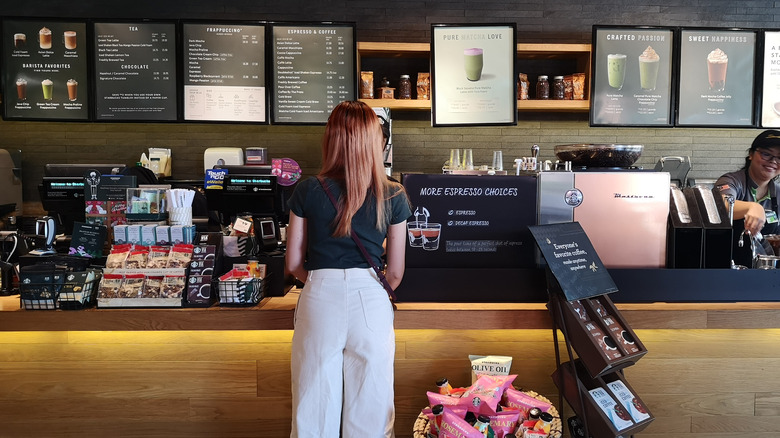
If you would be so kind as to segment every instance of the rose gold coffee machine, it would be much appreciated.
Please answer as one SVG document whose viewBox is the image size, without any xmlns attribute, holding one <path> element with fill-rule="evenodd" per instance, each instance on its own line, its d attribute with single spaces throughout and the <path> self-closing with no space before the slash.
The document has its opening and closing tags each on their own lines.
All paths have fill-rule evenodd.
<svg viewBox="0 0 780 438">
<path fill-rule="evenodd" d="M 667 220 L 669 213 L 670 173 L 627 169 L 604 171 L 553 171 L 540 173 L 538 187 L 538 224 L 545 224 L 578 221 L 591 241 L 599 257 L 607 268 L 664 268 L 666 263 Z"/>
</svg>

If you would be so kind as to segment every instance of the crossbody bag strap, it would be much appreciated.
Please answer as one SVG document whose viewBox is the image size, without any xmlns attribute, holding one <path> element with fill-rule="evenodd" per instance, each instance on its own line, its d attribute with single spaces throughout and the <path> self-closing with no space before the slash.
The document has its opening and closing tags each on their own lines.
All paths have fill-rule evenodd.
<svg viewBox="0 0 780 438">
<path fill-rule="evenodd" d="M 351 230 L 351 237 L 360 250 L 363 256 L 371 266 L 375 272 L 380 282 L 386 290 L 390 298 L 393 302 L 397 299 L 393 289 L 382 271 L 371 258 L 362 242 L 352 228 Z M 330 190 L 328 186 L 322 177 L 318 176 L 317 178 L 334 207 L 338 211 L 337 201 Z"/>
</svg>

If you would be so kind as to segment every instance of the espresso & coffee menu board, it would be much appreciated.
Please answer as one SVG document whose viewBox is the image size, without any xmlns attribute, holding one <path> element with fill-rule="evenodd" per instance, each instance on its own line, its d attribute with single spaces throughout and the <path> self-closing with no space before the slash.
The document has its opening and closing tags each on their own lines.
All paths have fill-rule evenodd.
<svg viewBox="0 0 780 438">
<path fill-rule="evenodd" d="M 325 124 L 334 106 L 345 100 L 355 100 L 356 92 L 356 49 L 354 24 L 337 24 L 291 25 L 273 24 L 271 34 L 271 57 L 273 81 L 273 123 Z"/>
<path fill-rule="evenodd" d="M 592 100 L 590 116 L 590 126 L 672 126 L 673 90 L 672 91 L 674 33 L 672 29 L 641 27 L 610 27 L 594 26 L 593 33 L 594 50 L 592 64 Z"/>
<path fill-rule="evenodd" d="M 95 50 L 94 58 L 95 68 L 96 120 L 126 120 L 173 121 L 177 119 L 176 46 L 176 23 L 139 22 L 141 23 L 95 23 L 94 28 Z"/>
<path fill-rule="evenodd" d="M 771 128 L 780 128 L 780 32 L 774 31 L 764 31 L 763 80 L 763 95 L 761 113 L 761 123 L 762 127 Z"/>
<path fill-rule="evenodd" d="M 755 126 L 754 96 L 755 92 L 755 68 L 757 33 L 752 30 L 736 30 L 694 29 L 681 29 L 680 40 L 680 63 L 677 126 L 735 126 L 746 127 Z"/>
<path fill-rule="evenodd" d="M 4 119 L 32 119 L 85 120 L 89 119 L 89 105 L 88 62 L 86 28 L 86 22 L 70 22 L 46 20 L 15 20 L 9 19 L 3 21 L 3 30 L 4 106 Z"/>
<path fill-rule="evenodd" d="M 236 23 L 228 24 L 206 24 L 184 23 L 183 28 L 184 98 L 184 120 L 232 121 L 243 122 L 265 122 L 267 118 L 267 104 L 265 80 L 265 26 Z"/>
</svg>

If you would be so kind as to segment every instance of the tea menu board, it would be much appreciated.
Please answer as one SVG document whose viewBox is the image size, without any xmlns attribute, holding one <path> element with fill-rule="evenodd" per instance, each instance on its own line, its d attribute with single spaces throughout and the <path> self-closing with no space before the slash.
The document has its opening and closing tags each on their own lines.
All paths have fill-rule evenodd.
<svg viewBox="0 0 780 438">
<path fill-rule="evenodd" d="M 743 30 L 681 29 L 680 65 L 678 99 L 678 125 L 701 126 L 738 126 L 749 127 L 755 125 L 754 97 L 755 85 L 756 31 Z"/>
<path fill-rule="evenodd" d="M 657 28 L 613 27 L 596 27 L 594 29 L 593 39 L 594 43 L 590 126 L 671 126 L 673 122 L 672 115 L 672 85 L 674 34 L 671 29 Z"/>
<path fill-rule="evenodd" d="M 140 23 L 95 23 L 94 28 L 95 52 L 94 58 L 95 68 L 96 120 L 131 120 L 172 121 L 177 119 L 176 48 L 176 23 L 162 23 L 142 22 Z"/>
<path fill-rule="evenodd" d="M 333 108 L 342 101 L 356 99 L 356 49 L 354 24 L 338 25 L 281 25 L 277 24 L 272 26 L 271 37 L 271 58 L 273 81 L 273 123 L 325 124 Z"/>
<path fill-rule="evenodd" d="M 4 117 L 8 119 L 40 119 L 85 120 L 89 118 L 89 91 L 86 22 L 68 22 L 45 20 L 28 21 L 22 20 L 3 20 L 3 37 L 4 97 Z"/>
<path fill-rule="evenodd" d="M 263 122 L 267 120 L 266 105 L 265 68 L 265 27 L 261 25 L 253 25 L 237 23 L 229 24 L 184 24 L 183 25 L 184 100 L 184 120 L 236 121 L 241 122 Z"/>
<path fill-rule="evenodd" d="M 764 36 L 763 75 L 763 94 L 761 112 L 761 126 L 769 128 L 780 128 L 780 32 L 772 31 L 765 31 Z"/>
</svg>

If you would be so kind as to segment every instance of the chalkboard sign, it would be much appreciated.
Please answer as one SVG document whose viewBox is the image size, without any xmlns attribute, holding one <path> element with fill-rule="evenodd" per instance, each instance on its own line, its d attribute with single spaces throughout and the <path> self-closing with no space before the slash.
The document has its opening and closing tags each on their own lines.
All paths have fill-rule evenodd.
<svg viewBox="0 0 780 438">
<path fill-rule="evenodd" d="M 61 120 L 86 120 L 90 118 L 88 68 L 87 31 L 85 22 L 72 21 L 7 19 L 3 21 L 3 33 L 4 103 L 4 119 Z"/>
<path fill-rule="evenodd" d="M 300 24 L 273 24 L 271 28 L 271 50 L 273 89 L 273 123 L 300 124 L 325 124 L 333 108 L 341 102 L 347 100 L 356 100 L 356 48 L 354 24 L 331 24 L 319 23 L 310 25 Z"/>
<path fill-rule="evenodd" d="M 267 122 L 267 97 L 265 79 L 265 26 L 261 25 L 234 22 L 232 23 L 184 23 L 182 27 L 184 77 L 183 81 L 184 91 L 183 104 L 185 120 L 208 121 Z"/>
<path fill-rule="evenodd" d="M 96 120 L 171 121 L 177 120 L 176 47 L 176 23 L 148 22 L 137 23 L 94 23 Z"/>
<path fill-rule="evenodd" d="M 568 301 L 591 297 L 615 292 L 618 290 L 609 274 L 599 258 L 588 237 L 578 222 L 530 226 L 529 229 L 548 265 L 550 270 L 560 285 L 562 290 Z"/>
<path fill-rule="evenodd" d="M 414 268 L 535 268 L 534 242 L 527 226 L 536 223 L 536 199 L 537 185 L 535 176 L 496 176 L 411 174 L 403 176 L 403 183 L 413 207 L 414 216 L 407 221 L 408 240 L 406 254 L 406 266 Z"/>
</svg>

